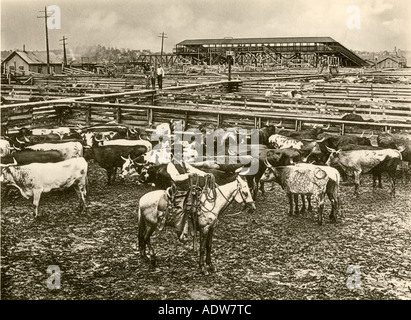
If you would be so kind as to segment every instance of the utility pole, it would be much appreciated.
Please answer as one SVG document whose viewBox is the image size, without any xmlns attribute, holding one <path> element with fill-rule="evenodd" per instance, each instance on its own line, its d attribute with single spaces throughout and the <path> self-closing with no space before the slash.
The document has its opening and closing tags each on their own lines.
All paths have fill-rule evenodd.
<svg viewBox="0 0 411 320">
<path fill-rule="evenodd" d="M 58 41 L 63 41 L 62 46 L 63 44 L 64 60 L 64 67 L 67 67 L 67 63 L 66 48 L 66 40 L 68 40 L 68 39 L 67 37 L 66 39 L 64 35 L 63 38 Z"/>
<path fill-rule="evenodd" d="M 50 66 L 49 49 L 48 32 L 47 19 L 50 17 L 47 14 L 47 7 L 45 7 L 44 10 L 44 17 L 36 17 L 39 18 L 44 18 L 45 20 L 45 24 L 46 38 L 46 42 L 47 60 L 47 73 L 50 74 Z M 43 11 L 38 11 L 41 12 Z"/>
<path fill-rule="evenodd" d="M 165 35 L 164 31 L 157 37 L 161 37 L 162 38 L 161 49 L 160 60 L 162 63 L 163 50 L 164 38 L 169 38 L 165 36 L 166 34 Z"/>
</svg>

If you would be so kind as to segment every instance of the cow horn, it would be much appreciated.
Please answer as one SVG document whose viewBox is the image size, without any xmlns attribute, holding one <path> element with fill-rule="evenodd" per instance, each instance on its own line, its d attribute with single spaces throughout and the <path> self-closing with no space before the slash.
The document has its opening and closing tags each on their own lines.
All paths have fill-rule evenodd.
<svg viewBox="0 0 411 320">
<path fill-rule="evenodd" d="M 265 164 L 267 168 L 272 168 L 272 165 L 268 162 L 267 157 L 264 161 L 264 165 Z"/>
<path fill-rule="evenodd" d="M 138 131 L 133 128 L 130 128 L 130 132 L 133 134 L 136 134 L 137 132 Z"/>
<path fill-rule="evenodd" d="M 401 153 L 405 150 L 405 147 L 404 146 L 400 146 L 400 148 L 399 146 L 397 150 Z"/>
<path fill-rule="evenodd" d="M 13 156 L 13 163 L 11 164 L 0 164 L 0 167 L 6 167 L 13 166 L 18 164 L 15 158 Z"/>
<path fill-rule="evenodd" d="M 364 129 L 360 137 L 364 137 L 365 130 Z"/>
<path fill-rule="evenodd" d="M 21 144 L 25 144 L 25 142 L 24 141 L 20 141 L 16 136 L 16 141 Z"/>
<path fill-rule="evenodd" d="M 95 136 L 93 136 L 94 140 L 98 142 L 102 142 L 106 139 L 102 138 L 104 139 L 97 139 L 97 137 Z"/>
<path fill-rule="evenodd" d="M 317 124 L 314 124 L 313 127 L 314 130 L 317 126 Z"/>
<path fill-rule="evenodd" d="M 370 138 L 374 136 L 373 131 L 372 131 L 371 135 L 368 137 Z"/>
<path fill-rule="evenodd" d="M 129 160 L 127 159 L 129 158 L 124 158 L 122 155 L 121 158 L 125 161 Z"/>
<path fill-rule="evenodd" d="M 21 149 L 16 147 L 13 145 L 12 147 L 8 146 L 7 145 L 7 149 L 12 150 L 22 151 L 21 150 Z"/>
<path fill-rule="evenodd" d="M 326 148 L 328 151 L 328 152 L 332 153 L 336 151 L 335 149 L 329 148 L 327 145 Z"/>
<path fill-rule="evenodd" d="M 282 121 L 280 121 L 280 123 L 274 126 L 277 127 L 281 127 L 282 123 Z"/>
<path fill-rule="evenodd" d="M 25 136 L 24 135 L 24 139 L 26 142 L 30 142 L 30 140 Z"/>
<path fill-rule="evenodd" d="M 329 130 L 330 126 L 330 122 L 327 127 L 323 128 L 323 130 Z"/>
<path fill-rule="evenodd" d="M 314 140 L 318 143 L 323 142 L 326 138 L 325 137 L 319 140 Z"/>
</svg>

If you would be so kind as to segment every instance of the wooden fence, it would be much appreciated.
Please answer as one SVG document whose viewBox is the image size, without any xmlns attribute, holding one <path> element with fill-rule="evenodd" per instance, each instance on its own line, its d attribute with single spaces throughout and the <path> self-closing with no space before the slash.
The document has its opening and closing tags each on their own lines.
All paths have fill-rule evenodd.
<svg viewBox="0 0 411 320">
<path fill-rule="evenodd" d="M 411 112 L 409 108 L 404 110 L 385 110 L 385 116 L 397 116 L 404 121 L 397 123 L 388 118 L 379 122 L 365 122 L 345 121 L 341 119 L 341 115 L 333 114 L 322 114 L 313 109 L 313 105 L 296 104 L 291 100 L 287 103 L 278 103 L 260 98 L 254 101 L 238 98 L 240 81 L 220 81 L 208 83 L 167 88 L 160 93 L 153 90 L 145 90 L 71 98 L 11 105 L 1 107 L 1 120 L 2 126 L 10 131 L 23 127 L 42 127 L 56 125 L 91 125 L 112 121 L 142 128 L 152 128 L 157 124 L 168 122 L 172 119 L 183 120 L 185 128 L 196 128 L 201 124 L 212 124 L 216 126 L 241 127 L 249 129 L 262 127 L 266 122 L 275 123 L 282 121 L 283 127 L 299 130 L 315 125 L 330 125 L 330 131 L 341 134 L 347 133 L 354 134 L 360 134 L 365 130 L 367 134 L 385 131 L 411 133 L 411 123 L 405 120 L 411 120 Z M 58 111 L 62 108 L 70 108 L 71 114 L 60 121 Z M 367 105 L 363 111 L 358 105 L 355 112 L 367 114 Z M 348 107 L 338 106 L 344 111 L 350 111 Z M 297 108 L 305 112 L 298 112 Z M 374 112 L 383 112 L 376 109 Z"/>
</svg>

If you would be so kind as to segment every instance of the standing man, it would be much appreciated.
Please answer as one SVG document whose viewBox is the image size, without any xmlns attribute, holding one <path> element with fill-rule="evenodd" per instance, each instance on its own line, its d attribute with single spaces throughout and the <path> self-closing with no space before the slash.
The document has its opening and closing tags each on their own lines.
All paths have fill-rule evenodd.
<svg viewBox="0 0 411 320">
<path fill-rule="evenodd" d="M 150 74 L 151 82 L 152 89 L 155 90 L 156 74 L 156 72 L 153 65 L 151 68 Z"/>
<path fill-rule="evenodd" d="M 157 79 L 160 91 L 162 88 L 162 83 L 164 75 L 164 70 L 161 65 L 160 63 L 157 69 Z"/>
</svg>

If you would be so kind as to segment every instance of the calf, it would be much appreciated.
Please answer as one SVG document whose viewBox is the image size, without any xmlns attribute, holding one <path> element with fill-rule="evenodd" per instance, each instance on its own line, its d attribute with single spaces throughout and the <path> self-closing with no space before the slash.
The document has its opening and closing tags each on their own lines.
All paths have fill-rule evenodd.
<svg viewBox="0 0 411 320">
<path fill-rule="evenodd" d="M 27 165 L 19 166 L 15 163 L 7 165 L 1 165 L 2 169 L 0 178 L 0 182 L 7 184 L 5 185 L 15 186 L 21 193 L 23 197 L 27 199 L 33 196 L 34 216 L 38 217 L 38 208 L 41 195 L 44 192 L 49 192 L 55 189 L 65 189 L 73 186 L 78 194 L 80 201 L 79 211 L 86 212 L 87 180 L 88 165 L 84 158 L 74 158 L 56 163 L 32 163 Z"/>
</svg>

